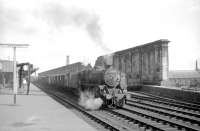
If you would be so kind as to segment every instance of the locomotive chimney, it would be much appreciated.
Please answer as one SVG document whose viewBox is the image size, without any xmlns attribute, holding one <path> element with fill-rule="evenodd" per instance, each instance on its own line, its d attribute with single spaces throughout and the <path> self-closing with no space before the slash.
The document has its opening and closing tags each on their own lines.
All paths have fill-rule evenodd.
<svg viewBox="0 0 200 131">
<path fill-rule="evenodd" d="M 66 65 L 69 65 L 69 56 L 67 54 L 66 59 Z"/>
</svg>

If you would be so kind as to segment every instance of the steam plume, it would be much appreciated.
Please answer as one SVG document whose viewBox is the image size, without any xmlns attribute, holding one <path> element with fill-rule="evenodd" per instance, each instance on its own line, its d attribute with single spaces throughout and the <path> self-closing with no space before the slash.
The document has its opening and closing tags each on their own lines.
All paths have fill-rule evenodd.
<svg viewBox="0 0 200 131">
<path fill-rule="evenodd" d="M 112 65 L 113 61 L 113 57 L 114 53 L 106 55 L 102 56 L 104 57 L 104 63 L 107 65 Z"/>
<path fill-rule="evenodd" d="M 56 4 L 49 4 L 46 6 L 46 10 L 44 12 L 44 17 L 47 18 L 48 22 L 48 23 L 53 25 L 58 29 L 59 29 L 64 26 L 74 26 L 79 28 L 83 28 L 87 32 L 90 37 L 103 51 L 108 52 L 110 51 L 110 49 L 106 47 L 106 46 L 102 41 L 102 33 L 101 28 L 99 24 L 99 17 L 95 14 L 86 12 L 85 10 L 74 8 L 66 8 L 60 5 Z"/>
<path fill-rule="evenodd" d="M 93 94 L 89 92 L 85 91 L 86 92 L 81 92 L 80 94 L 79 105 L 83 106 L 85 109 L 95 110 L 100 108 L 103 102 L 101 98 L 95 98 Z"/>
</svg>

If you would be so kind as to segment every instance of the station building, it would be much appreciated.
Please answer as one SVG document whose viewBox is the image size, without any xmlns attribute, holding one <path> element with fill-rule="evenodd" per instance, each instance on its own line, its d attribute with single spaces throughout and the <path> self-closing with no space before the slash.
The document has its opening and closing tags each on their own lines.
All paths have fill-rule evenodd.
<svg viewBox="0 0 200 131">
<path fill-rule="evenodd" d="M 200 91 L 200 72 L 197 61 L 196 62 L 195 70 L 179 70 L 169 71 L 168 76 L 168 80 L 164 82 L 163 83 L 164 86 L 179 87 L 177 88 L 183 89 L 196 90 Z"/>
<path fill-rule="evenodd" d="M 181 89 L 187 89 L 196 90 L 200 90 L 200 73 L 199 71 L 191 70 L 180 70 L 178 71 L 169 71 L 169 74 L 168 79 L 165 83 L 164 81 L 163 84 L 164 86 L 173 87 L 177 87 Z"/>
<path fill-rule="evenodd" d="M 13 79 L 13 61 L 5 60 L 0 60 L 0 88 L 7 87 L 12 87 Z"/>
</svg>

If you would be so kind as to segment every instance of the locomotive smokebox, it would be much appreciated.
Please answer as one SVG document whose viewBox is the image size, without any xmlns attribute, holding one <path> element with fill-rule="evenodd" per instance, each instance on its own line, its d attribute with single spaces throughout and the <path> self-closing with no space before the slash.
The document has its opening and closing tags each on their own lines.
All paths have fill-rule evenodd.
<svg viewBox="0 0 200 131">
<path fill-rule="evenodd" d="M 116 70 L 112 69 L 112 67 L 110 67 L 110 68 L 106 70 L 104 77 L 104 80 L 107 85 L 111 87 L 116 87 L 120 82 L 120 72 Z"/>
</svg>

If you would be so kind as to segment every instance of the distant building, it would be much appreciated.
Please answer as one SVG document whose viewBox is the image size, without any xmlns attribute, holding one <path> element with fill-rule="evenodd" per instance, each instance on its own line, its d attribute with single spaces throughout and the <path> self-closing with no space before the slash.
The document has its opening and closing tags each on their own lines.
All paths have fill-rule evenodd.
<svg viewBox="0 0 200 131">
<path fill-rule="evenodd" d="M 187 89 L 195 89 L 199 90 L 200 88 L 200 72 L 196 70 L 183 70 L 181 71 L 169 71 L 168 76 L 168 80 L 164 82 L 163 83 L 164 86 L 170 86 L 182 88 Z"/>
<path fill-rule="evenodd" d="M 6 87 L 11 85 L 13 81 L 13 61 L 5 60 L 0 60 L 0 87 Z"/>
</svg>

